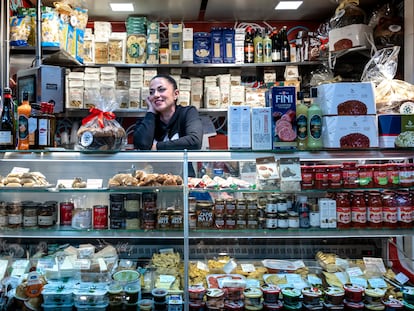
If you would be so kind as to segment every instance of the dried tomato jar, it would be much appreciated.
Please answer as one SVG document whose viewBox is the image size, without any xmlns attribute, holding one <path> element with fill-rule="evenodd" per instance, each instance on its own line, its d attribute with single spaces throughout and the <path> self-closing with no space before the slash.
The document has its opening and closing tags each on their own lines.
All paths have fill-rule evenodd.
<svg viewBox="0 0 414 311">
<path fill-rule="evenodd" d="M 312 189 L 314 186 L 314 167 L 312 166 L 302 165 L 301 168 L 301 175 L 302 179 L 301 184 L 302 189 Z"/>
<path fill-rule="evenodd" d="M 236 228 L 236 216 L 234 215 L 226 215 L 225 222 L 225 228 L 229 230 L 232 230 Z"/>
<path fill-rule="evenodd" d="M 374 228 L 381 228 L 382 226 L 382 206 L 381 193 L 376 191 L 371 191 L 368 196 L 367 213 L 367 222 L 369 227 Z"/>
<path fill-rule="evenodd" d="M 398 191 L 395 196 L 397 209 L 397 218 L 398 226 L 401 228 L 410 228 L 412 227 L 413 217 L 412 215 L 413 211 L 412 199 L 411 198 L 408 191 Z"/>
<path fill-rule="evenodd" d="M 397 228 L 397 222 L 398 222 L 396 201 L 394 192 L 390 191 L 384 191 L 382 195 L 382 201 L 383 209 L 382 207 L 383 212 L 382 215 L 383 223 L 383 227 L 386 228 L 391 228 L 389 229 Z"/>
<path fill-rule="evenodd" d="M 368 164 L 364 165 L 359 165 L 358 168 L 359 168 L 358 172 L 358 176 L 359 186 L 369 187 L 367 188 L 373 187 L 373 166 Z"/>
<path fill-rule="evenodd" d="M 225 211 L 226 215 L 234 215 L 236 211 L 236 200 L 232 198 L 230 198 L 225 201 Z"/>
<path fill-rule="evenodd" d="M 214 207 L 214 215 L 216 216 L 220 216 L 224 215 L 225 211 L 225 203 L 224 199 L 221 199 L 219 198 L 215 200 Z"/>
<path fill-rule="evenodd" d="M 341 166 L 339 165 L 330 165 L 328 168 L 328 182 L 329 188 L 340 188 L 342 185 L 342 173 Z"/>
<path fill-rule="evenodd" d="M 352 227 L 355 228 L 364 228 L 366 227 L 367 219 L 367 211 L 365 199 L 365 195 L 363 191 L 355 191 L 352 193 L 351 206 L 351 215 Z"/>
<path fill-rule="evenodd" d="M 343 186 L 345 188 L 357 188 L 358 186 L 358 170 L 357 166 L 355 162 L 344 162 L 342 166 L 342 170 Z"/>
<path fill-rule="evenodd" d="M 349 229 L 351 226 L 351 207 L 349 193 L 347 192 L 338 192 L 335 197 L 336 204 L 337 220 L 337 227 L 340 229 Z"/>
<path fill-rule="evenodd" d="M 196 205 L 197 223 L 197 228 L 200 229 L 204 229 L 211 228 L 213 224 L 213 203 L 209 201 L 197 201 Z"/>
</svg>

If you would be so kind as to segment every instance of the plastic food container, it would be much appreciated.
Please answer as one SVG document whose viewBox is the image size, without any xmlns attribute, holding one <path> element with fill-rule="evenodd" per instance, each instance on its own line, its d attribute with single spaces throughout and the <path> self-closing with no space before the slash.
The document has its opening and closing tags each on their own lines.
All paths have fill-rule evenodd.
<svg viewBox="0 0 414 311">
<path fill-rule="evenodd" d="M 154 288 L 151 293 L 154 298 L 154 302 L 158 303 L 162 303 L 166 302 L 166 297 L 168 293 L 168 291 L 167 289 L 159 288 Z"/>
<path fill-rule="evenodd" d="M 154 302 L 152 299 L 143 299 L 138 302 L 138 306 L 140 311 L 149 311 L 153 308 Z"/>
<path fill-rule="evenodd" d="M 51 285 L 53 286 L 48 286 L 46 285 L 43 289 L 42 291 L 43 301 L 45 305 L 69 305 L 73 304 L 73 289 L 59 286 Z"/>
<path fill-rule="evenodd" d="M 84 306 L 98 306 L 107 305 L 108 303 L 107 290 L 102 288 L 94 288 L 93 286 L 83 287 L 78 288 L 74 289 L 73 294 L 74 292 L 74 299 L 75 305 Z"/>
<path fill-rule="evenodd" d="M 388 298 L 390 299 L 386 299 L 382 300 L 382 302 L 385 307 L 385 311 L 399 311 L 403 309 L 404 307 L 403 303 L 399 300 L 394 298 Z"/>
<path fill-rule="evenodd" d="M 269 303 L 267 304 L 275 303 L 278 301 L 280 292 L 281 291 L 279 287 L 275 285 L 263 285 L 261 288 L 263 295 L 264 302 Z"/>
<path fill-rule="evenodd" d="M 403 297 L 404 301 L 409 304 L 414 304 L 414 287 L 405 287 L 402 289 Z"/>
<path fill-rule="evenodd" d="M 381 300 L 384 296 L 386 291 L 385 289 L 377 288 L 368 289 L 365 289 L 365 299 L 364 299 L 366 303 L 378 302 L 382 301 Z"/>
<path fill-rule="evenodd" d="M 302 289 L 303 301 L 306 304 L 319 304 L 323 295 L 322 291 L 319 289 L 315 287 L 307 287 Z"/>
<path fill-rule="evenodd" d="M 189 298 L 193 300 L 202 300 L 206 292 L 206 291 L 205 287 L 201 286 L 193 285 L 195 286 L 190 286 L 188 289 L 189 294 Z"/>
<path fill-rule="evenodd" d="M 263 295 L 263 293 L 261 289 L 259 288 L 251 287 L 244 289 L 244 300 L 247 307 L 247 305 L 252 306 L 257 306 L 261 305 L 261 299 Z"/>
<path fill-rule="evenodd" d="M 108 303 L 99 304 L 95 305 L 84 305 L 75 303 L 75 308 L 76 306 L 77 311 L 106 311 L 107 307 L 108 307 Z"/>
<path fill-rule="evenodd" d="M 273 303 L 269 303 L 265 302 L 263 304 L 263 310 L 266 311 L 279 311 L 283 309 L 283 303 L 279 300 Z"/>
<path fill-rule="evenodd" d="M 327 304 L 337 305 L 341 305 L 343 302 L 343 298 L 344 300 L 345 293 L 343 289 L 338 287 L 327 287 L 324 292 L 325 296 L 325 300 Z"/>
<path fill-rule="evenodd" d="M 73 305 L 73 304 L 62 305 L 48 304 L 42 304 L 42 310 L 47 311 L 72 311 Z"/>
<path fill-rule="evenodd" d="M 344 300 L 344 309 L 348 311 L 359 311 L 364 310 L 365 305 L 363 304 L 365 303 L 361 302 L 362 301 L 356 302 Z"/>
<path fill-rule="evenodd" d="M 344 287 L 345 295 L 345 299 L 349 302 L 361 302 L 363 298 L 364 290 L 365 289 L 361 286 L 353 284 L 345 284 Z"/>
<path fill-rule="evenodd" d="M 292 308 L 298 304 L 300 299 L 301 293 L 301 291 L 295 288 L 287 287 L 282 289 L 283 300 L 285 304 L 289 304 Z"/>
<path fill-rule="evenodd" d="M 113 274 L 113 279 L 118 282 L 123 283 L 135 282 L 139 281 L 140 275 L 140 274 L 138 271 L 134 270 L 122 270 Z"/>
</svg>

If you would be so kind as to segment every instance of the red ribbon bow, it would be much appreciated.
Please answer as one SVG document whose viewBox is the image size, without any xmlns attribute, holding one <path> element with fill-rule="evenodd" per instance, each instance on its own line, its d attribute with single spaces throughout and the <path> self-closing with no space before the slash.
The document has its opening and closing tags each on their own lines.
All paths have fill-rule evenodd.
<svg viewBox="0 0 414 311">
<path fill-rule="evenodd" d="M 112 112 L 105 112 L 95 108 L 91 108 L 89 112 L 90 112 L 90 114 L 82 120 L 82 125 L 84 125 L 90 121 L 92 121 L 96 116 L 98 120 L 98 122 L 101 128 L 104 128 L 104 119 L 111 120 L 115 119 L 115 114 Z"/>
</svg>

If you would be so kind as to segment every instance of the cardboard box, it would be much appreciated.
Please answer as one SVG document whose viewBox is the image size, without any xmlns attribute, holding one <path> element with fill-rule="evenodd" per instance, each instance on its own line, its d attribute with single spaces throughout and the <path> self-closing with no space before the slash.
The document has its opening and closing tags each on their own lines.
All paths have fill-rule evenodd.
<svg viewBox="0 0 414 311">
<path fill-rule="evenodd" d="M 273 149 L 296 149 L 297 144 L 296 139 L 296 91 L 295 87 L 281 87 L 277 86 L 271 88 L 269 92 L 267 93 L 269 97 L 268 101 L 272 109 L 272 113 L 273 121 L 272 119 L 273 133 Z"/>
<path fill-rule="evenodd" d="M 330 30 L 328 35 L 329 37 L 329 51 L 338 51 L 348 49 L 355 47 L 365 46 L 367 48 L 371 46 L 368 41 L 368 37 L 373 33 L 372 27 L 365 24 L 353 24 L 347 26 L 335 29 Z"/>
<path fill-rule="evenodd" d="M 375 115 L 376 113 L 374 86 L 371 82 L 341 82 L 337 83 L 332 83 L 319 85 L 317 88 L 317 101 L 320 105 L 323 115 L 348 115 L 352 114 L 367 115 Z"/>
<path fill-rule="evenodd" d="M 169 24 L 169 48 L 170 58 L 169 63 L 172 64 L 182 64 L 183 48 L 182 36 L 183 32 L 183 25 L 181 24 Z"/>
<path fill-rule="evenodd" d="M 255 126 L 252 127 L 252 150 L 272 150 L 272 136 L 271 113 L 271 107 L 253 107 L 252 109 L 251 124 Z"/>
<path fill-rule="evenodd" d="M 359 149 L 378 147 L 378 130 L 376 116 L 324 116 L 322 119 L 322 140 L 325 148 Z"/>
<path fill-rule="evenodd" d="M 410 131 L 414 131 L 414 114 L 407 115 L 395 114 L 390 115 L 378 115 L 378 126 L 379 142 L 379 146 L 383 148 L 394 148 L 396 138 L 403 132 Z"/>
<path fill-rule="evenodd" d="M 251 126 L 250 107 L 246 106 L 230 106 L 228 109 L 228 145 L 229 149 L 251 149 Z"/>
</svg>

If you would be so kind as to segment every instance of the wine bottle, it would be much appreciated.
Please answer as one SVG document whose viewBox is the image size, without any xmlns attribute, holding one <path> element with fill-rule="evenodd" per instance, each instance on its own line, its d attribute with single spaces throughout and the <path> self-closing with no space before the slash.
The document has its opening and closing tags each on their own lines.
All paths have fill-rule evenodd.
<svg viewBox="0 0 414 311">
<path fill-rule="evenodd" d="M 4 90 L 3 103 L 3 107 L 1 115 L 0 134 L 0 149 L 5 150 L 9 149 L 11 150 L 15 149 L 16 145 L 15 134 L 16 136 L 15 129 L 14 105 L 12 98 L 12 92 L 10 88 L 6 87 Z"/>
</svg>

